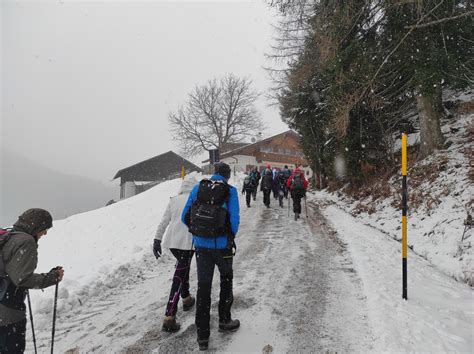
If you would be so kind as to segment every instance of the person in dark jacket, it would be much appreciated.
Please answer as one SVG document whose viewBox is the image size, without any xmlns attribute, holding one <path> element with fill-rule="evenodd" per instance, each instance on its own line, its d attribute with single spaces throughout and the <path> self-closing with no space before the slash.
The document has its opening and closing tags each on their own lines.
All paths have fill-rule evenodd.
<svg viewBox="0 0 474 354">
<path fill-rule="evenodd" d="M 289 169 L 287 165 L 285 165 L 283 170 L 282 171 L 285 178 L 285 187 L 286 187 L 287 182 L 290 177 L 292 173 Z M 285 189 L 284 197 L 287 198 L 288 198 L 288 188 L 285 188 Z"/>
<path fill-rule="evenodd" d="M 264 205 L 268 208 L 270 207 L 270 196 L 272 191 L 273 185 L 273 174 L 271 170 L 272 169 L 267 168 L 264 172 L 263 177 L 262 175 L 261 187 L 260 189 L 263 193 L 263 201 Z"/>
<path fill-rule="evenodd" d="M 250 174 L 249 175 L 256 180 L 256 186 L 252 194 L 254 202 L 256 199 L 256 198 L 258 187 L 260 182 L 261 176 L 260 172 L 259 172 L 257 167 L 254 167 L 254 168 Z"/>
<path fill-rule="evenodd" d="M 49 212 L 43 209 L 27 209 L 18 219 L 9 234 L 8 239 L 4 244 L 0 252 L 5 268 L 5 276 L 1 279 L 6 285 L 0 301 L 0 353 L 23 353 L 25 349 L 26 315 L 25 299 L 29 288 L 42 289 L 56 284 L 63 279 L 64 271 L 61 267 L 56 267 L 47 273 L 41 274 L 34 273 L 38 260 L 38 242 L 40 238 L 47 234 L 48 229 L 52 228 L 52 218 Z"/>
<path fill-rule="evenodd" d="M 304 172 L 297 167 L 293 172 L 287 182 L 287 187 L 290 191 L 291 197 L 293 200 L 293 210 L 295 214 L 295 220 L 299 219 L 301 212 L 301 199 L 306 196 L 306 191 L 308 186 L 308 182 L 305 177 Z"/>
<path fill-rule="evenodd" d="M 243 183 L 242 194 L 246 193 L 246 203 L 247 207 L 250 207 L 251 197 L 256 190 L 257 188 L 257 182 L 254 176 L 251 173 L 246 176 L 245 177 Z"/>
<path fill-rule="evenodd" d="M 277 182 L 278 182 L 278 176 L 280 172 L 280 170 L 279 168 L 275 168 L 272 170 L 273 176 L 272 190 L 274 198 L 274 199 L 278 199 L 279 197 L 279 186 Z"/>
<path fill-rule="evenodd" d="M 211 289 L 215 266 L 219 268 L 220 278 L 220 294 L 218 310 L 220 332 L 228 332 L 237 330 L 240 325 L 239 320 L 231 318 L 231 309 L 233 301 L 233 254 L 232 245 L 240 224 L 238 193 L 236 188 L 227 184 L 231 173 L 229 165 L 219 162 L 215 167 L 215 174 L 211 177 L 211 181 L 220 181 L 228 186 L 228 198 L 221 206 L 227 210 L 228 233 L 212 237 L 206 237 L 198 235 L 193 235 L 193 243 L 195 248 L 198 279 L 198 289 L 196 299 L 196 315 L 195 320 L 197 331 L 197 339 L 200 350 L 207 350 L 209 342 L 210 328 Z M 182 221 L 189 226 L 190 219 L 188 212 L 197 201 L 200 183 L 192 189 L 181 216 Z"/>
<path fill-rule="evenodd" d="M 284 207 L 283 202 L 284 197 L 287 192 L 286 183 L 287 181 L 284 176 L 283 171 L 278 171 L 278 172 L 273 182 L 274 184 L 274 188 L 276 189 L 278 197 L 280 207 Z"/>
</svg>

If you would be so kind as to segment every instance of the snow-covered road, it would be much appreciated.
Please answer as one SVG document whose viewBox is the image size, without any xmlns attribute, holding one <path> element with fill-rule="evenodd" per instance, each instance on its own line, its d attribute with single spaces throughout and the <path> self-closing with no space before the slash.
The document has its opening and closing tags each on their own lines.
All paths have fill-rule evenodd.
<svg viewBox="0 0 474 354">
<path fill-rule="evenodd" d="M 233 316 L 241 321 L 242 325 L 238 331 L 230 335 L 217 332 L 217 309 L 219 280 L 217 268 L 213 290 L 213 307 L 211 311 L 211 350 L 230 351 L 261 352 L 265 348 L 276 352 L 299 351 L 358 351 L 371 349 L 372 335 L 367 323 L 365 300 L 359 278 L 353 267 L 349 255 L 313 204 L 308 205 L 309 217 L 296 221 L 289 217 L 287 208 L 280 209 L 274 200 L 270 209 L 263 207 L 260 194 L 250 209 L 242 205 L 241 214 L 241 227 L 236 241 L 238 247 L 234 265 L 234 297 Z M 161 332 L 161 325 L 173 270 L 173 258 L 169 255 L 157 262 L 150 253 L 141 262 L 122 267 L 86 298 L 81 299 L 82 305 L 69 312 L 59 314 L 55 347 L 62 352 L 73 349 L 82 352 L 148 352 L 155 351 L 180 353 L 197 349 L 194 322 L 194 310 L 187 313 L 178 311 L 178 319 L 182 325 L 181 331 L 172 335 Z M 43 330 L 38 337 L 43 351 L 47 352 L 49 332 Z M 192 292 L 197 288 L 194 261 L 191 276 Z"/>
<path fill-rule="evenodd" d="M 238 248 L 234 263 L 234 294 L 233 317 L 241 320 L 241 328 L 231 335 L 217 332 L 217 308 L 219 289 L 219 276 L 216 268 L 212 296 L 210 350 L 222 352 L 314 352 L 449 351 L 464 352 L 472 349 L 474 320 L 472 288 L 457 282 L 433 268 L 428 262 L 411 253 L 409 257 L 409 302 L 400 299 L 400 248 L 397 242 L 376 230 L 367 227 L 330 203 L 317 200 L 311 194 L 308 205 L 309 217 L 294 221 L 286 208 L 279 208 L 274 199 L 269 210 L 262 205 L 262 196 L 258 195 L 256 202 L 248 209 L 241 199 L 241 227 L 236 240 Z M 138 215 L 137 205 L 151 204 L 162 191 L 156 190 L 104 212 L 123 215 L 123 225 L 116 219 L 111 219 L 121 229 L 130 224 L 130 231 L 139 225 L 146 233 L 140 246 L 143 253 L 131 263 L 126 261 L 119 268 L 106 266 L 107 257 L 103 256 L 104 275 L 97 274 L 97 281 L 84 286 L 62 285 L 55 348 L 57 352 L 82 353 L 92 352 L 105 353 L 179 353 L 197 351 L 194 311 L 177 313 L 182 327 L 178 333 L 170 334 L 160 331 L 174 268 L 174 259 L 168 251 L 158 261 L 152 256 L 151 245 L 157 221 L 151 214 L 144 218 Z M 46 291 L 37 306 L 39 352 L 45 353 L 50 351 L 50 306 L 44 303 L 51 295 Z M 100 230 L 111 228 L 108 217 L 103 219 L 95 215 L 82 217 L 92 229 L 94 220 L 100 220 L 96 227 Z M 196 266 L 193 260 L 190 279 L 192 293 L 196 292 Z M 115 249 L 112 243 L 110 259 L 117 263 L 117 255 L 128 256 L 122 251 L 112 255 Z M 67 221 L 57 229 L 77 226 Z M 111 242 L 104 239 L 97 244 L 108 246 Z M 133 211 L 136 215 L 126 218 L 127 210 Z M 73 294 L 67 295 L 67 288 L 77 289 Z M 33 351 L 30 339 L 27 350 Z M 103 239 L 110 233 L 102 231 Z M 82 261 L 81 268 L 90 267 Z M 319 211 L 318 204 L 325 206 Z"/>
<path fill-rule="evenodd" d="M 233 352 L 258 352 L 272 348 L 275 352 L 312 351 L 360 351 L 371 348 L 371 332 L 366 320 L 366 312 L 360 282 L 344 247 L 337 239 L 315 207 L 310 204 L 309 217 L 294 221 L 286 208 L 277 208 L 275 201 L 271 208 L 267 209 L 257 201 L 250 209 L 243 206 L 241 213 L 242 224 L 237 239 L 238 250 L 234 265 L 234 297 L 233 316 L 241 321 L 242 325 L 236 333 L 225 335 L 217 332 L 218 277 L 215 276 L 212 315 L 211 319 L 214 330 L 211 335 L 210 350 Z M 196 337 L 192 314 L 179 319 L 185 321 L 184 330 L 176 335 L 161 335 L 159 323 L 128 350 L 136 352 L 143 351 L 175 352 L 179 353 L 196 350 Z"/>
</svg>

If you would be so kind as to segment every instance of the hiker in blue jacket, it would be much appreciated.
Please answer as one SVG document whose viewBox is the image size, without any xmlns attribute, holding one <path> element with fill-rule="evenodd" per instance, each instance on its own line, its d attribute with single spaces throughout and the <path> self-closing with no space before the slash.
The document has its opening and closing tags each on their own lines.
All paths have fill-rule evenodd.
<svg viewBox="0 0 474 354">
<path fill-rule="evenodd" d="M 233 301 L 232 283 L 233 279 L 233 252 L 234 238 L 238 231 L 240 221 L 239 210 L 238 192 L 236 188 L 227 184 L 231 173 L 229 165 L 219 162 L 215 167 L 215 174 L 209 179 L 205 179 L 193 188 L 182 213 L 182 220 L 189 228 L 193 236 L 193 243 L 195 248 L 198 278 L 198 284 L 195 321 L 197 329 L 197 337 L 200 350 L 208 349 L 210 330 L 211 289 L 215 265 L 219 268 L 220 278 L 220 294 L 218 310 L 219 316 L 219 332 L 236 331 L 240 325 L 240 321 L 231 318 L 231 308 Z M 214 220 L 208 216 L 217 214 Z M 225 217 L 220 219 L 223 211 Z M 204 213 L 205 217 L 200 218 Z"/>
</svg>

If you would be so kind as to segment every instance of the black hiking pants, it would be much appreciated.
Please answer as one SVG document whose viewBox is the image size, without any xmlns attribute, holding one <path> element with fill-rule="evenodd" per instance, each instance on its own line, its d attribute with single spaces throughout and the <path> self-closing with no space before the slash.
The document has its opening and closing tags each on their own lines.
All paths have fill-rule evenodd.
<svg viewBox="0 0 474 354">
<path fill-rule="evenodd" d="M 257 193 L 257 188 L 256 188 L 252 191 L 252 195 L 255 202 L 256 199 Z"/>
<path fill-rule="evenodd" d="M 278 194 L 279 193 L 278 197 L 279 203 L 280 208 L 281 207 L 283 207 L 283 206 L 284 190 L 279 190 Z"/>
<path fill-rule="evenodd" d="M 195 323 L 196 323 L 198 339 L 208 339 L 210 335 L 210 319 L 211 297 L 211 289 L 215 266 L 217 266 L 220 274 L 220 293 L 218 309 L 219 319 L 220 322 L 231 320 L 231 308 L 233 301 L 233 293 L 232 289 L 233 277 L 233 271 L 232 267 L 233 261 L 232 249 L 204 249 L 198 248 L 196 251 L 196 256 L 198 280 L 198 285 Z"/>
<path fill-rule="evenodd" d="M 274 188 L 271 190 L 273 191 L 273 195 L 274 199 L 277 199 L 279 195 L 278 194 L 278 189 Z"/>
<path fill-rule="evenodd" d="M 293 193 L 292 192 L 293 205 L 293 209 L 294 213 L 302 214 L 301 213 L 301 201 L 302 197 L 301 194 Z"/>
<path fill-rule="evenodd" d="M 271 189 L 263 189 L 263 201 L 264 205 L 269 206 L 270 204 L 270 199 Z"/>
<path fill-rule="evenodd" d="M 247 206 L 250 206 L 250 203 L 252 195 L 254 191 L 255 190 L 250 189 L 250 191 L 248 188 L 246 191 L 245 189 L 246 197 L 246 202 Z"/>
<path fill-rule="evenodd" d="M 177 260 L 177 264 L 173 278 L 173 281 L 165 314 L 167 316 L 176 316 L 177 308 L 180 296 L 184 299 L 190 295 L 189 288 L 189 276 L 190 266 L 194 251 L 190 250 L 186 250 L 174 249 L 169 249 L 173 255 Z"/>
<path fill-rule="evenodd" d="M 20 322 L 4 326 L 0 326 L 0 353 L 23 353 L 25 349 L 25 341 L 26 323 L 27 323 L 26 319 Z"/>
</svg>

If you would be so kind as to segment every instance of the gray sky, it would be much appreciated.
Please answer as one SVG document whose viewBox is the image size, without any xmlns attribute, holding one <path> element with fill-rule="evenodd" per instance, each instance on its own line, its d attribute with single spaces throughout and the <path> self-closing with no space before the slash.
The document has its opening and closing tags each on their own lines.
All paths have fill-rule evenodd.
<svg viewBox="0 0 474 354">
<path fill-rule="evenodd" d="M 102 180 L 110 180 L 119 169 L 169 150 L 179 150 L 168 133 L 168 112 L 177 108 L 196 84 L 203 84 L 209 79 L 232 72 L 240 76 L 251 75 L 256 90 L 265 91 L 272 85 L 267 74 L 261 67 L 267 64 L 264 54 L 271 42 L 274 13 L 263 1 L 243 2 L 135 2 L 44 1 L 18 2 L 1 0 L 2 42 L 2 89 L 1 132 L 2 154 L 8 148 L 56 170 Z M 277 107 L 268 107 L 266 99 L 262 96 L 258 105 L 267 126 L 266 136 L 278 133 L 287 129 L 280 119 Z"/>
</svg>

